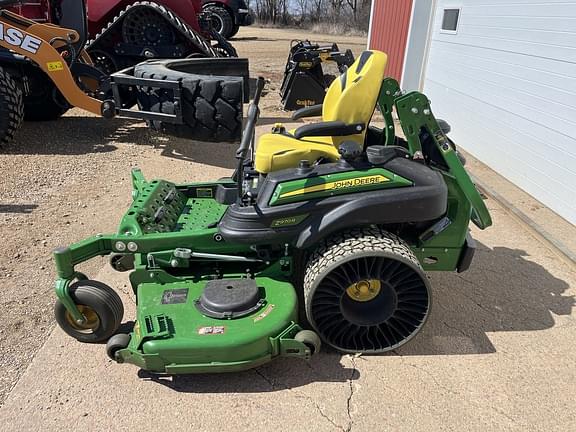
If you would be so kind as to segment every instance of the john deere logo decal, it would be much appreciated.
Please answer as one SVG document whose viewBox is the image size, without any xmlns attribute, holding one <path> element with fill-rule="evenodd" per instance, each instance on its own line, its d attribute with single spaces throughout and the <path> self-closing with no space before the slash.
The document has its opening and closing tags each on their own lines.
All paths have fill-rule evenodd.
<svg viewBox="0 0 576 432">
<path fill-rule="evenodd" d="M 372 186 L 388 182 L 391 180 L 383 175 L 371 175 L 373 176 L 361 177 L 325 183 L 319 185 L 306 187 L 281 194 L 280 199 L 311 193 L 327 191 L 325 192 L 368 186 Z"/>
</svg>

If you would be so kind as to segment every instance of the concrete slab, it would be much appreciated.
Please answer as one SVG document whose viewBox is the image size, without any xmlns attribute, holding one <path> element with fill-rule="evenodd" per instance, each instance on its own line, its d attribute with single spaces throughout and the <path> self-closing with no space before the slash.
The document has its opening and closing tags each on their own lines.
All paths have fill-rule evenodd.
<svg viewBox="0 0 576 432">
<path fill-rule="evenodd" d="M 576 272 L 546 247 L 527 234 L 526 230 L 493 202 L 489 202 L 496 226 L 485 232 L 474 231 L 479 249 L 473 268 L 465 274 L 433 274 L 434 305 L 431 318 L 422 333 L 407 346 L 388 356 L 352 357 L 329 352 L 318 355 L 308 364 L 295 360 L 280 360 L 255 370 L 233 375 L 206 375 L 156 379 L 129 365 L 119 365 L 107 360 L 103 345 L 83 345 L 66 336 L 57 327 L 43 346 L 0 410 L 0 422 L 5 430 L 17 431 L 78 429 L 86 431 L 115 430 L 196 430 L 207 431 L 238 430 L 391 431 L 470 430 L 565 431 L 576 430 L 576 412 L 573 405 L 576 394 L 576 360 L 574 356 L 576 325 L 573 315 L 576 290 Z M 121 289 L 129 319 L 133 318 L 134 308 L 125 277 L 104 269 L 95 277 Z"/>
</svg>

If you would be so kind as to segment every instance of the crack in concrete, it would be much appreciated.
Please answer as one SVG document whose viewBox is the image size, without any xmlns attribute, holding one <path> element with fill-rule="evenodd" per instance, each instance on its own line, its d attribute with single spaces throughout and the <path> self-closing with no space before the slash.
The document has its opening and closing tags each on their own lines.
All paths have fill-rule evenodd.
<svg viewBox="0 0 576 432">
<path fill-rule="evenodd" d="M 348 378 L 349 390 L 349 394 L 347 398 L 347 408 L 348 424 L 344 432 L 351 432 L 353 424 L 353 420 L 351 410 L 352 403 L 352 399 L 355 393 L 353 380 L 356 373 L 358 373 L 356 365 L 354 356 L 350 356 L 350 360 L 352 365 L 352 369 L 350 377 Z"/>
<path fill-rule="evenodd" d="M 333 426 L 343 432 L 349 432 L 351 429 L 346 429 L 337 423 L 325 413 L 320 406 L 314 399 L 307 395 L 303 393 L 297 391 L 289 387 L 285 383 L 280 383 L 280 387 L 277 386 L 275 382 L 264 374 L 257 368 L 253 369 L 257 375 L 261 377 L 263 380 L 269 384 L 272 390 L 283 389 L 295 394 L 296 397 L 307 400 L 313 404 L 319 414 Z"/>
<path fill-rule="evenodd" d="M 472 339 L 472 336 L 466 333 L 465 331 L 458 327 L 450 325 L 446 321 L 442 320 L 442 324 L 449 329 L 453 330 L 457 332 L 463 336 L 467 338 Z"/>
</svg>

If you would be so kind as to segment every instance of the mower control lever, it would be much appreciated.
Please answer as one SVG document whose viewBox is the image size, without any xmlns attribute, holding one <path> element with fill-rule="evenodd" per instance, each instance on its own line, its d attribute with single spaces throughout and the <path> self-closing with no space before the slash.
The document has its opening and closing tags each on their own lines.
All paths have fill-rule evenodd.
<svg viewBox="0 0 576 432">
<path fill-rule="evenodd" d="M 344 161 L 351 162 L 359 158 L 362 154 L 363 150 L 361 146 L 357 142 L 353 141 L 345 141 L 341 143 L 338 149 L 339 153 Z"/>
<path fill-rule="evenodd" d="M 259 116 L 259 110 L 258 106 L 261 95 L 265 85 L 265 81 L 263 77 L 259 77 L 257 80 L 255 95 L 252 102 L 249 107 L 246 125 L 243 134 L 240 146 L 236 153 L 236 157 L 243 161 L 253 140 L 255 127 Z"/>
<path fill-rule="evenodd" d="M 242 201 L 243 193 L 243 187 L 244 173 L 243 175 L 244 164 L 246 157 L 255 140 L 255 129 L 259 116 L 260 112 L 258 104 L 266 82 L 262 76 L 257 79 L 255 95 L 252 102 L 249 107 L 247 119 L 245 128 L 243 132 L 241 143 L 236 153 L 236 157 L 238 160 L 238 165 L 233 177 L 237 182 L 238 186 L 238 198 Z"/>
</svg>

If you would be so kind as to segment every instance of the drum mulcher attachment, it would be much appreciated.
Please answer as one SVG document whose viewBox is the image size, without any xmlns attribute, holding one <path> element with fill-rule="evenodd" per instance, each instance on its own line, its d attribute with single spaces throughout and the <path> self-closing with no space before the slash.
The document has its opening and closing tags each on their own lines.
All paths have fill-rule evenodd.
<svg viewBox="0 0 576 432">
<path fill-rule="evenodd" d="M 258 118 L 258 101 L 264 82 L 259 79 L 257 95 L 250 109 L 238 155 L 238 167 L 233 177 L 205 183 L 177 184 L 163 180 L 146 181 L 138 170 L 133 171 L 133 202 L 120 224 L 117 234 L 96 236 L 54 252 L 58 272 L 56 318 L 62 329 L 81 342 L 107 342 L 107 354 L 118 363 L 132 363 L 149 371 L 168 374 L 235 371 L 256 367 L 278 356 L 294 356 L 307 359 L 319 350 L 321 341 L 345 353 L 378 353 L 395 349 L 410 340 L 423 326 L 430 311 L 431 293 L 426 271 L 466 271 L 476 250 L 468 228 L 470 220 L 483 229 L 491 225 L 489 213 L 452 146 L 432 114 L 428 100 L 422 93 L 401 93 L 395 80 L 382 80 L 388 56 L 378 51 L 366 51 L 330 88 L 321 111 L 322 121 L 288 131 L 278 124 L 254 146 L 254 128 Z M 130 280 L 137 302 L 136 322 L 131 334 L 116 334 L 124 315 L 121 301 L 113 289 L 76 271 L 74 266 L 98 255 L 111 255 L 111 264 L 117 271 L 130 271 Z M 388 124 L 383 131 L 368 125 L 377 103 Z M 407 140 L 396 138 L 391 113 L 395 107 Z"/>
<path fill-rule="evenodd" d="M 295 110 L 309 106 L 323 103 L 327 89 L 335 77 L 324 73 L 322 63 L 334 63 L 342 75 L 354 61 L 354 57 L 351 51 L 340 52 L 337 44 L 322 46 L 307 41 L 292 41 L 289 56 L 285 68 L 284 77 L 280 92 L 283 109 L 289 111 Z"/>
</svg>

